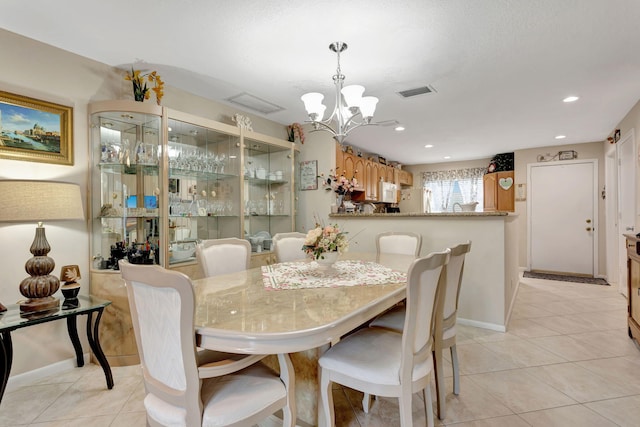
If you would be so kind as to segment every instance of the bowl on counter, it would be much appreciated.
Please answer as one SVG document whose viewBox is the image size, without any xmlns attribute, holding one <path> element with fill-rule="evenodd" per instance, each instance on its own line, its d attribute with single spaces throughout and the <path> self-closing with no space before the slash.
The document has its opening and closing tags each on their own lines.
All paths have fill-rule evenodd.
<svg viewBox="0 0 640 427">
<path fill-rule="evenodd" d="M 184 260 L 195 256 L 195 243 L 183 243 L 179 244 L 175 243 L 170 246 L 170 256 L 173 260 L 178 261 Z"/>
</svg>

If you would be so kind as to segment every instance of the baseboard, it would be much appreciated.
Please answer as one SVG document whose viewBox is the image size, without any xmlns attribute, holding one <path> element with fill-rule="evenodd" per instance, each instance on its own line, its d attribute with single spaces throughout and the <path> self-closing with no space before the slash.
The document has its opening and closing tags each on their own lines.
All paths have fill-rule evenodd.
<svg viewBox="0 0 640 427">
<path fill-rule="evenodd" d="M 46 366 L 19 374 L 11 376 L 10 377 L 7 384 L 6 392 L 9 392 L 23 386 L 31 384 L 45 378 L 77 367 L 77 362 L 75 356 Z M 91 353 L 84 353 L 84 360 L 88 361 Z"/>
<path fill-rule="evenodd" d="M 477 327 L 481 328 L 495 331 L 500 332 L 506 332 L 506 326 L 502 325 L 478 321 L 460 318 L 458 318 L 456 322 L 462 325 Z"/>
</svg>

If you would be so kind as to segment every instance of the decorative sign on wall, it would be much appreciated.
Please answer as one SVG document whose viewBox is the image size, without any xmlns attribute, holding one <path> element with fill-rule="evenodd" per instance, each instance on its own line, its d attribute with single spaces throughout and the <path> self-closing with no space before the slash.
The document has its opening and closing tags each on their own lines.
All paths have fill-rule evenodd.
<svg viewBox="0 0 640 427">
<path fill-rule="evenodd" d="M 304 161 L 300 162 L 300 190 L 318 190 L 318 179 L 317 164 L 317 160 L 312 160 L 310 161 Z"/>
<path fill-rule="evenodd" d="M 500 178 L 499 181 L 499 185 L 502 189 L 507 190 L 509 190 L 513 184 L 513 178 L 509 177 L 505 178 Z"/>
</svg>

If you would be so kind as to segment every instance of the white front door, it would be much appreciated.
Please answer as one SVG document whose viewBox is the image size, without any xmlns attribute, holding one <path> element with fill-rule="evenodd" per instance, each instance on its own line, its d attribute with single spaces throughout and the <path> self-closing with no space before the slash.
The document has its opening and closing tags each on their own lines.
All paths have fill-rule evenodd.
<svg viewBox="0 0 640 427">
<path fill-rule="evenodd" d="M 627 294 L 627 262 L 626 241 L 624 234 L 636 234 L 635 228 L 636 206 L 636 172 L 635 163 L 636 153 L 634 140 L 632 131 L 624 136 L 617 144 L 616 149 L 618 160 L 618 228 L 617 232 L 618 240 L 618 275 L 619 279 L 618 284 L 619 291 L 625 295 Z"/>
<path fill-rule="evenodd" d="M 575 160 L 532 164 L 528 165 L 529 201 L 528 205 L 529 265 L 531 270 L 593 276 L 597 258 L 596 245 L 597 209 L 597 160 Z"/>
</svg>

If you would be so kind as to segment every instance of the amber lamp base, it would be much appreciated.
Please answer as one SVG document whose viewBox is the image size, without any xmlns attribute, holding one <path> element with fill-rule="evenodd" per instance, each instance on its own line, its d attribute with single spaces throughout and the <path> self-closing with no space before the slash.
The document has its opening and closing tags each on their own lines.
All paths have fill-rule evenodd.
<svg viewBox="0 0 640 427">
<path fill-rule="evenodd" d="M 32 313 L 57 310 L 60 304 L 59 299 L 51 296 L 59 289 L 60 283 L 58 278 L 50 274 L 55 267 L 55 261 L 47 255 L 51 249 L 45 235 L 45 230 L 39 222 L 36 232 L 34 240 L 29 250 L 34 256 L 25 263 L 25 270 L 31 275 L 21 282 L 19 289 L 22 295 L 28 299 L 19 303 L 21 312 Z"/>
</svg>

